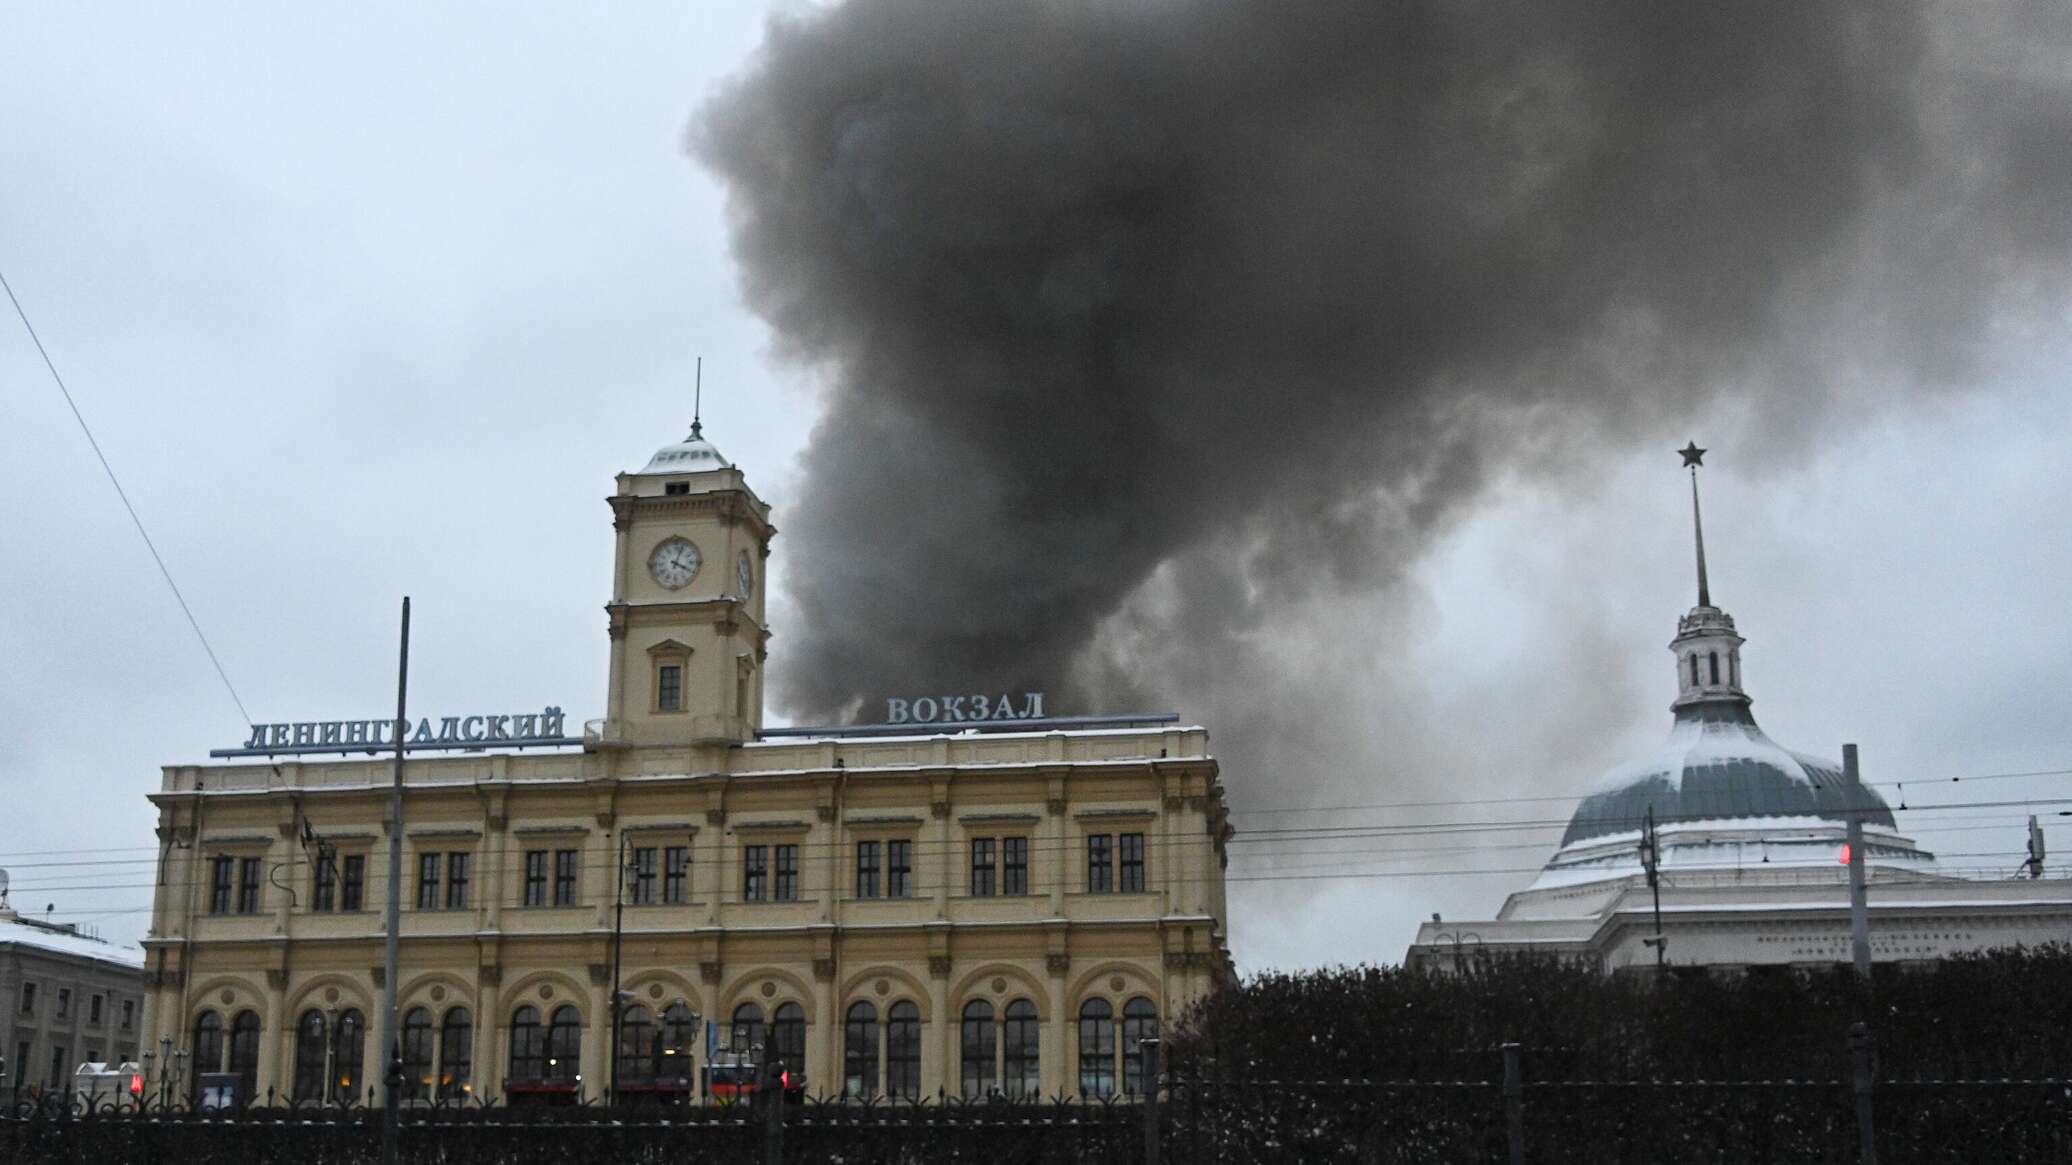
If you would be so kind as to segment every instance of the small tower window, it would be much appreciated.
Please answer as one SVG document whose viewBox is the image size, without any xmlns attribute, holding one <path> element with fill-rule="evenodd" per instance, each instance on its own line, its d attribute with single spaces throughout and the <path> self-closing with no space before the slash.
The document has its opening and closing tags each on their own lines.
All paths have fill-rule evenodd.
<svg viewBox="0 0 2072 1165">
<path fill-rule="evenodd" d="M 674 481 L 665 483 L 665 495 L 688 495 L 690 483 L 685 481 Z"/>
<path fill-rule="evenodd" d="M 1710 670 L 1710 682 L 1715 685 L 1719 684 L 1720 680 L 1719 658 L 1717 652 L 1709 653 Z"/>
<path fill-rule="evenodd" d="M 1699 663 L 1697 655 L 1695 653 L 1689 657 L 1690 669 L 1690 684 L 1695 687 L 1699 685 L 1700 681 L 1699 674 Z"/>
<path fill-rule="evenodd" d="M 1740 686 L 1738 670 L 1738 654 L 1733 654 L 1729 656 L 1729 663 L 1730 681 L 1731 685 L 1737 688 Z"/>
<path fill-rule="evenodd" d="M 658 710 L 668 712 L 679 711 L 682 707 L 682 666 L 675 664 L 665 664 L 658 667 L 657 704 Z"/>
</svg>

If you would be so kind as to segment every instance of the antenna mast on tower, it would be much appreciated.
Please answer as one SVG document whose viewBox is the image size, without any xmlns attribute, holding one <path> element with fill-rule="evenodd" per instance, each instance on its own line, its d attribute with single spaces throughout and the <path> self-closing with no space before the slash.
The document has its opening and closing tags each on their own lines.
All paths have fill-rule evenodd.
<svg viewBox="0 0 2072 1165">
<path fill-rule="evenodd" d="M 696 369 L 694 383 L 694 416 L 691 432 L 692 439 L 696 439 L 702 437 L 702 425 L 701 421 L 702 405 L 702 355 L 696 358 Z"/>
</svg>

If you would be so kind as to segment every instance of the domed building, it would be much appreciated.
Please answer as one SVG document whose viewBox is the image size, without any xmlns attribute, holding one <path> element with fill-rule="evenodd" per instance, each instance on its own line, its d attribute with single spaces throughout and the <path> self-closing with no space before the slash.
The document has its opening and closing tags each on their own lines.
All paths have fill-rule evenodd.
<svg viewBox="0 0 2072 1165">
<path fill-rule="evenodd" d="M 1933 855 L 1901 832 L 1888 803 L 1839 761 L 1789 750 L 1762 732 L 1743 681 L 1740 634 L 1731 615 L 1711 601 L 1695 476 L 1702 451 L 1694 445 L 1683 453 L 1691 470 L 1698 603 L 1680 619 L 1671 643 L 1677 686 L 1669 734 L 1656 750 L 1606 771 L 1577 806 L 1554 853 L 1531 886 L 1510 896 L 1494 919 L 1423 923 L 1405 963 L 1453 969 L 1482 952 L 1530 949 L 1585 960 L 1609 969 L 1638 965 L 1733 967 L 1823 964 L 1851 959 L 1848 839 L 1851 815 L 1860 818 L 1874 961 L 1924 960 L 1960 951 L 2064 939 L 2072 930 L 2072 881 L 2058 879 L 1977 880 L 1941 871 Z"/>
</svg>

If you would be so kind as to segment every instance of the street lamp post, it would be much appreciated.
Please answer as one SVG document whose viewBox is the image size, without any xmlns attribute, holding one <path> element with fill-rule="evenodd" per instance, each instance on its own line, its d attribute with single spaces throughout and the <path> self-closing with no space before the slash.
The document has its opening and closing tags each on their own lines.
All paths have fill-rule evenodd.
<svg viewBox="0 0 2072 1165">
<path fill-rule="evenodd" d="M 339 1009 L 334 1006 L 326 1009 L 325 1065 L 323 1086 L 321 1092 L 322 1104 L 328 1106 L 333 1102 L 336 1076 L 335 1061 L 337 1046 Z"/>
</svg>

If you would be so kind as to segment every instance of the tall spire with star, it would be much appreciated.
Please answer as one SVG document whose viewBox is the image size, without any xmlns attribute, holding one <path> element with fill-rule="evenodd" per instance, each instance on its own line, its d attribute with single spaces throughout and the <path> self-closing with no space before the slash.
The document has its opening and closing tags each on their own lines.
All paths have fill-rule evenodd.
<svg viewBox="0 0 2072 1165">
<path fill-rule="evenodd" d="M 1711 606 L 1705 556 L 1696 469 L 1702 465 L 1702 457 L 1708 450 L 1697 447 L 1694 441 L 1678 452 L 1683 459 L 1683 466 L 1690 470 L 1696 552 L 1696 562 L 1698 586 L 1698 605 L 1702 607 Z"/>
<path fill-rule="evenodd" d="M 1696 472 L 1706 451 L 1691 441 L 1679 454 L 1690 473 L 1698 588 L 1697 605 L 1679 621 L 1677 636 L 1670 646 L 1677 660 L 1679 695 L 1673 707 L 1681 714 L 1688 710 L 1692 715 L 1743 717 L 1750 701 L 1741 685 L 1740 648 L 1744 641 L 1737 633 L 1732 617 L 1712 604 L 1710 595 Z"/>
</svg>

